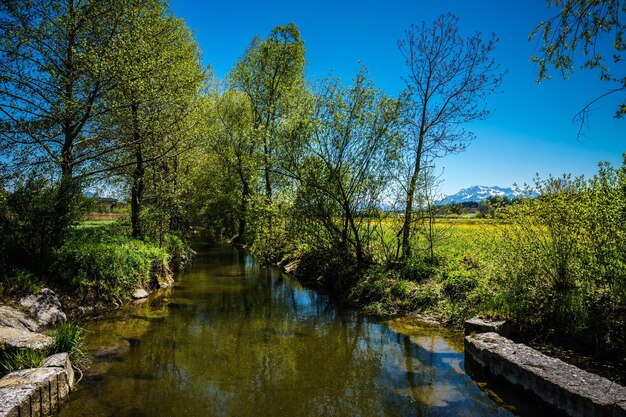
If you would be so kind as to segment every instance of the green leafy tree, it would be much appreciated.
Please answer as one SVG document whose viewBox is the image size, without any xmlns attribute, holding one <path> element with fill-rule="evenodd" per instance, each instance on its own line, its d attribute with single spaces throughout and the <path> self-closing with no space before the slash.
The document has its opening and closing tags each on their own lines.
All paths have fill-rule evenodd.
<svg viewBox="0 0 626 417">
<path fill-rule="evenodd" d="M 111 134 L 115 136 L 118 145 L 115 152 L 107 153 L 101 162 L 103 166 L 102 171 L 116 170 L 129 179 L 131 186 L 131 219 L 133 237 L 144 237 L 141 212 L 145 199 L 147 175 L 151 175 L 153 196 L 160 204 L 152 209 L 152 215 L 159 219 L 157 229 L 162 231 L 169 220 L 162 218 L 173 208 L 171 204 L 162 205 L 165 187 L 177 185 L 178 156 L 194 146 L 197 135 L 196 127 L 203 119 L 198 104 L 205 73 L 200 64 L 198 47 L 183 21 L 174 17 L 161 2 L 156 0 L 144 3 L 130 14 L 128 24 L 118 40 L 118 53 L 114 56 L 110 70 L 117 81 L 115 87 L 108 92 L 106 99 L 111 110 L 104 123 L 108 123 Z"/>
<path fill-rule="evenodd" d="M 240 205 L 238 215 L 237 242 L 244 243 L 246 236 L 246 222 L 249 214 L 248 209 L 258 181 L 257 173 L 262 163 L 262 156 L 259 145 L 258 138 L 254 133 L 252 125 L 252 119 L 253 115 L 249 97 L 238 90 L 227 90 L 217 100 L 216 112 L 218 128 L 210 143 L 211 149 L 219 158 L 222 165 L 229 171 L 234 172 L 240 185 L 235 188 L 239 194 Z"/>
<path fill-rule="evenodd" d="M 292 23 L 274 28 L 267 39 L 263 40 L 257 38 L 253 40 L 244 56 L 236 65 L 228 77 L 231 87 L 242 91 L 248 96 L 252 111 L 252 123 L 253 133 L 257 136 L 261 149 L 263 161 L 264 185 L 266 199 L 271 204 L 274 185 L 274 166 L 284 149 L 284 141 L 281 135 L 280 125 L 288 118 L 294 109 L 295 98 L 303 93 L 304 83 L 305 48 L 297 26 Z"/>
<path fill-rule="evenodd" d="M 56 214 L 52 219 L 54 240 L 60 241 L 73 218 L 69 214 L 74 210 L 70 205 L 81 188 L 75 177 L 89 175 L 106 141 L 99 133 L 95 120 L 96 116 L 103 113 L 102 96 L 114 81 L 105 72 L 112 54 L 116 50 L 115 41 L 120 33 L 121 23 L 132 4 L 132 0 L 93 1 L 59 0 L 25 1 L 1 0 L 0 5 L 0 127 L 0 150 L 4 156 L 3 163 L 10 173 L 17 176 L 30 172 L 49 173 L 58 180 L 54 200 L 50 202 Z"/>
<path fill-rule="evenodd" d="M 540 23 L 530 35 L 531 40 L 537 35 L 541 41 L 540 54 L 531 58 L 539 67 L 538 82 L 549 77 L 549 67 L 554 67 L 565 79 L 573 73 L 576 59 L 581 59 L 581 68 L 599 71 L 599 78 L 612 86 L 604 93 L 585 106 L 580 114 L 583 122 L 587 110 L 595 102 L 609 95 L 622 94 L 626 91 L 626 75 L 620 71 L 626 49 L 625 30 L 626 0 L 548 0 L 548 6 L 561 9 L 557 15 Z M 623 118 L 626 113 L 626 103 L 622 101 L 615 114 L 615 118 Z"/>
</svg>

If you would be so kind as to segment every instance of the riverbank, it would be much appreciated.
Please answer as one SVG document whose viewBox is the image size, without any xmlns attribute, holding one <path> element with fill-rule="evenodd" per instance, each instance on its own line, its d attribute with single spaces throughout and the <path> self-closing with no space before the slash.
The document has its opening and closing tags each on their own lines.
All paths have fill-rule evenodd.
<svg viewBox="0 0 626 417">
<path fill-rule="evenodd" d="M 493 311 L 483 308 L 480 298 L 495 297 L 493 290 L 478 288 L 470 282 L 459 279 L 451 278 L 449 272 L 443 272 L 444 279 L 438 279 L 437 274 L 421 282 L 415 282 L 402 277 L 398 270 L 376 266 L 365 269 L 360 269 L 342 264 L 340 260 L 327 257 L 305 255 L 297 259 L 287 256 L 277 265 L 285 272 L 293 276 L 305 285 L 328 292 L 341 303 L 360 309 L 369 314 L 386 319 L 408 317 L 449 328 L 459 333 L 463 331 L 465 321 L 472 317 L 484 315 L 494 318 Z M 517 342 L 526 344 L 550 356 L 556 357 L 565 362 L 623 385 L 626 385 L 626 358 L 620 360 L 616 357 L 593 357 L 587 345 L 576 345 L 577 339 L 563 337 L 557 338 L 552 335 L 541 336 L 524 330 L 509 318 L 508 323 L 508 335 Z M 462 270 L 452 275 L 457 277 L 463 274 Z"/>
<path fill-rule="evenodd" d="M 137 298 L 141 298 L 158 289 L 170 287 L 173 283 L 172 275 L 190 262 L 193 256 L 193 251 L 179 236 L 172 234 L 165 234 L 160 242 L 130 238 L 130 227 L 127 221 L 110 222 L 102 221 L 90 221 L 82 223 L 70 230 L 64 244 L 53 252 L 50 267 L 40 275 L 24 269 L 15 269 L 7 274 L 0 283 L 0 303 L 17 306 L 20 299 L 26 296 L 37 293 L 43 288 L 50 288 L 58 295 L 69 318 L 77 318 L 94 311 L 116 308 L 125 303 Z"/>
</svg>

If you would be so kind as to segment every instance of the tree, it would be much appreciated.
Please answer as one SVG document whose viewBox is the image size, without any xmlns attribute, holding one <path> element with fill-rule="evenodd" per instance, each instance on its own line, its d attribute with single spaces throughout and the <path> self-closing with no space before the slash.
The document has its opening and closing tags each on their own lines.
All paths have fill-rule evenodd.
<svg viewBox="0 0 626 417">
<path fill-rule="evenodd" d="M 218 128 L 210 143 L 210 148 L 218 157 L 220 162 L 226 169 L 235 173 L 239 183 L 237 190 L 240 194 L 240 204 L 238 216 L 237 242 L 243 243 L 246 235 L 246 222 L 248 214 L 248 207 L 255 188 L 256 173 L 261 165 L 261 156 L 257 139 L 252 130 L 252 110 L 248 96 L 237 90 L 227 90 L 217 100 L 216 112 Z"/>
<path fill-rule="evenodd" d="M 573 73 L 576 54 L 581 53 L 583 61 L 581 68 L 600 71 L 600 79 L 613 85 L 608 91 L 602 94 L 585 106 L 579 115 L 584 123 L 585 113 L 593 103 L 609 95 L 626 93 L 626 75 L 618 72 L 626 50 L 624 14 L 626 14 L 626 0 L 548 0 L 548 7 L 560 7 L 559 14 L 539 24 L 530 35 L 529 39 L 540 36 L 542 44 L 539 55 L 531 58 L 539 67 L 538 83 L 544 79 L 550 78 L 548 70 L 551 66 L 566 78 Z M 626 102 L 622 101 L 615 114 L 615 118 L 623 118 L 626 113 Z"/>
<path fill-rule="evenodd" d="M 134 0 L 113 0 L 104 2 L 95 0 L 76 1 L 72 0 L 0 0 L 0 149 L 5 167 L 15 176 L 31 172 L 49 172 L 57 181 L 59 191 L 55 193 L 53 227 L 56 240 L 62 240 L 64 231 L 72 220 L 70 203 L 81 189 L 76 177 L 86 177 L 105 144 L 93 120 L 107 110 L 101 106 L 103 93 L 114 83 L 106 70 L 111 54 L 116 51 L 115 42 L 120 32 L 120 25 Z"/>
<path fill-rule="evenodd" d="M 134 237 L 144 237 L 141 215 L 146 191 L 146 176 L 151 173 L 153 197 L 156 207 L 162 206 L 159 217 L 175 208 L 170 205 L 163 206 L 165 195 L 174 193 L 177 182 L 178 156 L 194 145 L 195 127 L 204 120 L 197 103 L 206 74 L 200 64 L 198 47 L 183 21 L 172 16 L 160 0 L 148 1 L 130 13 L 127 25 L 118 40 L 118 52 L 112 59 L 111 69 L 116 79 L 116 85 L 106 93 L 106 101 L 111 110 L 105 122 L 109 124 L 109 129 L 117 144 L 116 152 L 101 153 L 103 171 L 115 170 L 131 182 L 131 222 Z M 165 220 L 158 227 L 162 232 Z M 171 190 L 165 194 L 165 186 Z"/>
<path fill-rule="evenodd" d="M 430 27 L 424 23 L 420 26 L 413 25 L 406 32 L 403 40 L 398 41 L 398 46 L 408 69 L 405 97 L 405 151 L 408 158 L 404 171 L 407 176 L 402 180 L 406 198 L 402 230 L 402 257 L 406 258 L 411 255 L 411 238 L 412 234 L 414 202 L 421 170 L 425 167 L 427 154 L 434 157 L 444 154 L 459 152 L 465 149 L 467 143 L 475 136 L 462 127 L 465 123 L 487 118 L 490 113 L 485 104 L 488 96 L 500 87 L 504 74 L 491 56 L 498 40 L 494 33 L 488 41 L 482 40 L 480 32 L 464 39 L 458 32 L 458 18 L 448 13 L 437 18 Z"/>
<path fill-rule="evenodd" d="M 345 87 L 335 78 L 326 79 L 317 86 L 315 93 L 315 108 L 311 124 L 310 138 L 303 153 L 294 159 L 291 175 L 298 180 L 299 188 L 296 206 L 305 213 L 302 217 L 316 229 L 322 227 L 327 237 L 326 242 L 344 253 L 353 254 L 358 264 L 362 265 L 371 260 L 367 250 L 367 242 L 372 232 L 364 226 L 371 212 L 379 208 L 381 194 L 395 158 L 398 108 L 397 101 L 386 97 L 367 77 L 367 71 L 363 68 L 356 76 L 351 87 Z M 323 240 L 315 243 L 319 249 Z M 314 229 L 313 235 L 319 236 Z"/>
<path fill-rule="evenodd" d="M 278 26 L 273 29 L 268 39 L 261 41 L 258 37 L 253 40 L 244 56 L 237 64 L 228 77 L 231 86 L 244 92 L 249 98 L 253 113 L 252 126 L 255 134 L 259 139 L 263 157 L 263 167 L 266 199 L 271 205 L 273 186 L 273 167 L 277 155 L 282 151 L 279 136 L 279 126 L 289 115 L 292 109 L 291 99 L 301 93 L 304 87 L 304 70 L 305 48 L 296 24 L 291 23 L 284 26 Z"/>
</svg>

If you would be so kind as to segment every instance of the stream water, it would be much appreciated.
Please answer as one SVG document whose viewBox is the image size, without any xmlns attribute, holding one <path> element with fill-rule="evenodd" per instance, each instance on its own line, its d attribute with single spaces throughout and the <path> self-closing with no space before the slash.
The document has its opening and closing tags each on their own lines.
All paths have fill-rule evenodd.
<svg viewBox="0 0 626 417">
<path fill-rule="evenodd" d="M 61 417 L 140 416 L 507 416 L 516 414 L 538 416 L 545 412 L 519 398 L 503 401 L 489 387 L 475 382 L 464 372 L 462 336 L 439 328 L 426 327 L 406 320 L 380 322 L 356 311 L 340 308 L 326 295 L 304 288 L 277 269 L 260 267 L 253 258 L 231 247 L 203 245 L 197 248 L 199 253 L 190 267 L 178 276 L 175 287 L 140 304 L 132 305 L 87 322 L 87 346 L 92 360 L 79 386 L 61 413 Z"/>
</svg>

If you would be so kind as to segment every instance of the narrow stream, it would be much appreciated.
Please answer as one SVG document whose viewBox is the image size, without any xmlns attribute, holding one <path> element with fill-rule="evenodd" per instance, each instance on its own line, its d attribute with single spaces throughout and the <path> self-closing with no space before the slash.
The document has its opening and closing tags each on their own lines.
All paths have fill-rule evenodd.
<svg viewBox="0 0 626 417">
<path fill-rule="evenodd" d="M 495 399 L 464 373 L 462 337 L 438 328 L 421 327 L 403 320 L 381 323 L 358 312 L 337 307 L 328 296 L 304 288 L 275 268 L 261 268 L 253 258 L 231 247 L 206 245 L 198 247 L 199 253 L 192 266 L 178 277 L 175 288 L 142 304 L 133 305 L 86 323 L 88 348 L 93 360 L 79 386 L 61 413 L 62 417 L 140 416 L 511 416 L 516 408 Z M 522 415 L 541 416 L 541 411 L 530 406 L 523 409 Z"/>
</svg>

